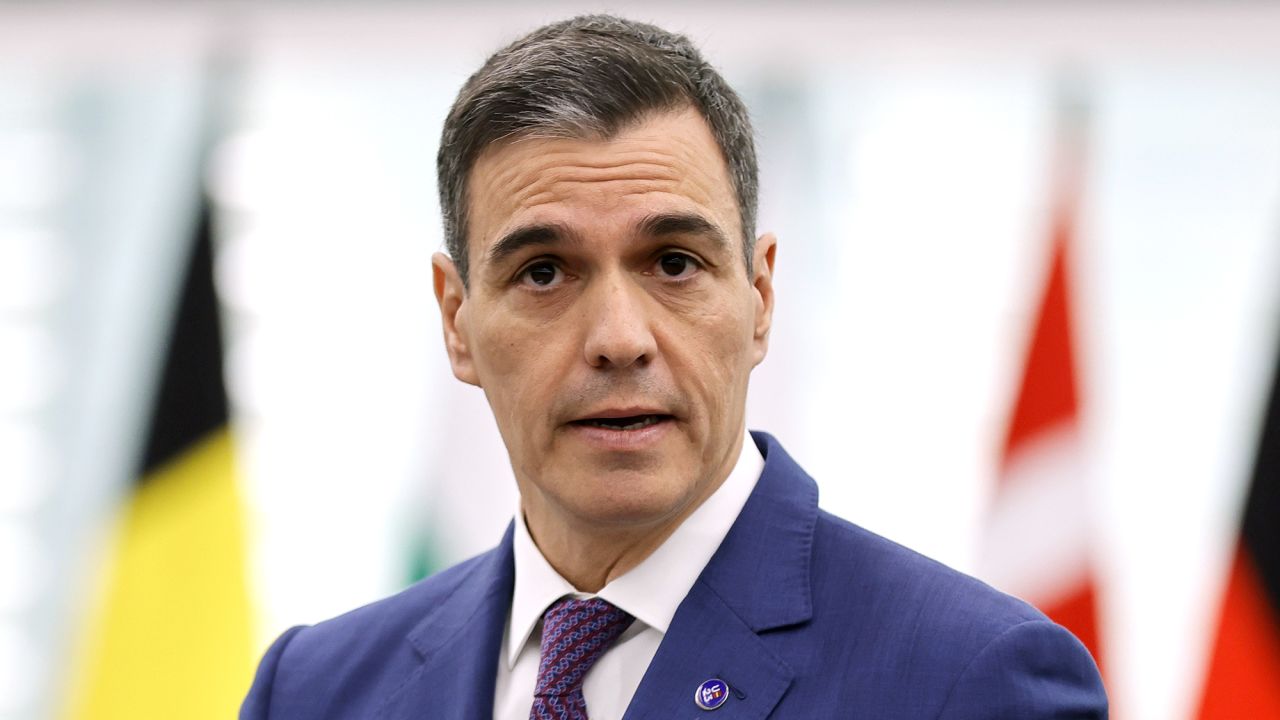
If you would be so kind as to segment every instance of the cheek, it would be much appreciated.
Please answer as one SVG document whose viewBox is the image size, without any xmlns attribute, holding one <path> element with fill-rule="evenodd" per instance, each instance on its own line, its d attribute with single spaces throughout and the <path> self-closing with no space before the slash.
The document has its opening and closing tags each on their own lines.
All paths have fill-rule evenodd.
<svg viewBox="0 0 1280 720">
<path fill-rule="evenodd" d="M 572 297 L 565 293 L 548 300 L 529 298 L 513 291 L 491 301 L 479 333 L 481 340 L 480 354 L 485 355 L 485 363 L 490 374 L 497 378 L 516 377 L 537 372 L 545 360 L 563 355 L 573 336 L 571 319 Z"/>
<path fill-rule="evenodd" d="M 566 379 L 571 376 L 574 363 L 581 361 L 581 350 L 575 346 L 575 330 L 562 322 L 551 322 L 545 317 L 534 317 L 504 308 L 490 314 L 477 330 L 478 343 L 473 349 L 478 375 L 501 431 L 508 441 L 523 444 L 519 439 L 540 436 L 549 427 L 547 421 L 562 401 L 561 394 L 567 391 Z M 537 443 L 546 442 L 543 437 Z"/>
<path fill-rule="evenodd" d="M 700 312 L 683 316 L 686 322 L 678 324 L 679 330 L 668 337 L 672 347 L 679 349 L 674 352 L 673 371 L 678 375 L 687 378 L 689 390 L 700 400 L 709 413 L 722 416 L 741 403 L 741 394 L 752 365 L 752 350 L 753 322 L 748 313 L 743 312 L 741 303 L 726 302 L 715 305 L 702 305 Z"/>
<path fill-rule="evenodd" d="M 504 385 L 511 379 L 529 370 L 529 362 L 519 362 L 523 355 L 522 350 L 527 343 L 518 326 L 512 323 L 487 323 L 480 334 L 480 340 L 474 350 L 483 380 L 488 384 Z"/>
<path fill-rule="evenodd" d="M 479 378 L 497 418 L 502 421 L 504 433 L 530 424 L 521 421 L 539 404 L 547 400 L 537 394 L 547 388 L 548 364 L 554 348 L 540 340 L 541 336 L 520 323 L 510 322 L 492 322 L 485 324 L 473 349 Z"/>
</svg>

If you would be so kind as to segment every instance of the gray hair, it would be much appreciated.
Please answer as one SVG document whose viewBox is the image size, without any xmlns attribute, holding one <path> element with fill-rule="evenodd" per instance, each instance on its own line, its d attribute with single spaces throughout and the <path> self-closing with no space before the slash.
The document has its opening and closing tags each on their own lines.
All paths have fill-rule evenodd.
<svg viewBox="0 0 1280 720">
<path fill-rule="evenodd" d="M 465 285 L 468 281 L 467 180 L 478 157 L 491 144 L 517 137 L 609 138 L 650 112 L 694 107 L 706 121 L 726 161 L 737 200 L 743 235 L 743 252 L 749 273 L 752 265 L 758 189 L 756 153 L 748 113 L 740 98 L 686 37 L 653 26 L 608 15 L 586 15 L 543 26 L 493 54 L 463 85 L 445 122 L 437 158 L 439 189 L 447 247 Z"/>
</svg>

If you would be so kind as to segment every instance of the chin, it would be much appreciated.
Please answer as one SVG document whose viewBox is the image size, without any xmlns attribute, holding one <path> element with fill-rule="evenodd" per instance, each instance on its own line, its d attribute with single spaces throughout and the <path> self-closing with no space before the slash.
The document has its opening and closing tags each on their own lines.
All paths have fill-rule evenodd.
<svg viewBox="0 0 1280 720">
<path fill-rule="evenodd" d="M 594 491 L 565 498 L 565 505 L 583 521 L 594 524 L 620 526 L 641 526 L 658 524 L 679 514 L 693 499 L 695 489 L 692 482 L 674 480 L 666 473 L 661 474 L 614 471 L 606 474 L 602 486 L 593 487 Z M 584 479 L 584 484 L 597 484 L 603 481 L 599 474 L 592 479 Z"/>
</svg>

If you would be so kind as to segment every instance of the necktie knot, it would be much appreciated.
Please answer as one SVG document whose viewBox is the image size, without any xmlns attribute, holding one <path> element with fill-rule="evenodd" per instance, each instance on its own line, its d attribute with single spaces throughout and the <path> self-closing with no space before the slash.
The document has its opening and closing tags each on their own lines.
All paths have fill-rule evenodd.
<svg viewBox="0 0 1280 720">
<path fill-rule="evenodd" d="M 584 677 L 598 659 L 627 628 L 635 618 L 601 598 L 561 598 L 544 613 L 541 641 L 540 662 L 535 697 L 567 696 L 572 694 L 579 698 Z"/>
</svg>

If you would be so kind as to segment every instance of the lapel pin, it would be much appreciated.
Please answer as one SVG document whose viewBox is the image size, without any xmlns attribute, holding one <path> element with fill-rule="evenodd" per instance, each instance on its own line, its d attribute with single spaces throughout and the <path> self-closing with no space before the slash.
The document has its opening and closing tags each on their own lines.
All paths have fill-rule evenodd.
<svg viewBox="0 0 1280 720">
<path fill-rule="evenodd" d="M 717 677 L 705 681 L 699 685 L 695 692 L 695 702 L 700 709 L 709 711 L 717 709 L 725 703 L 729 694 L 729 689 L 726 683 Z"/>
</svg>

